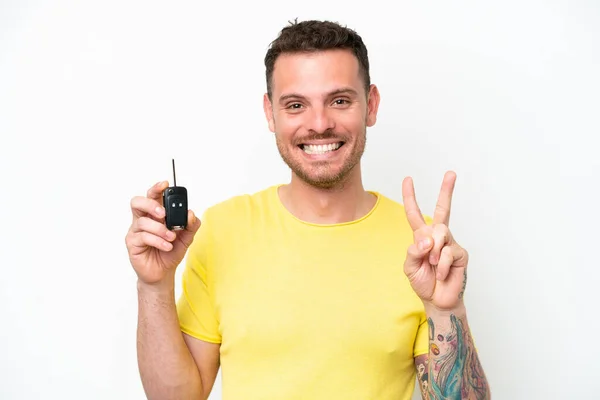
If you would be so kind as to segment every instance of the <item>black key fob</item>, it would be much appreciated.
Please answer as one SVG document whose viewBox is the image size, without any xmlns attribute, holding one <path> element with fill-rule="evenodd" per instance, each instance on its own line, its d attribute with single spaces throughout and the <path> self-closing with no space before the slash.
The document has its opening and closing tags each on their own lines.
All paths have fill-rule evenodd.
<svg viewBox="0 0 600 400">
<path fill-rule="evenodd" d="M 174 185 L 168 188 L 163 191 L 163 203 L 165 210 L 165 224 L 169 230 L 182 230 L 186 229 L 188 217 L 188 205 L 187 190 L 184 186 L 176 186 L 175 166 L 173 158 L 173 171 Z"/>
</svg>

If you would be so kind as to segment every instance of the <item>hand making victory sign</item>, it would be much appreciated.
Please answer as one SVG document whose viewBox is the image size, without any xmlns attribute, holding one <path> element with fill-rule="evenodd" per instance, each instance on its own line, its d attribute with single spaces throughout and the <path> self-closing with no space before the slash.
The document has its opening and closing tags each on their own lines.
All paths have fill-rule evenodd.
<svg viewBox="0 0 600 400">
<path fill-rule="evenodd" d="M 408 177 L 404 179 L 402 189 L 405 211 L 412 230 L 415 243 L 408 248 L 408 252 L 404 265 L 404 271 L 416 293 L 426 305 L 432 306 L 439 310 L 450 310 L 463 306 L 463 295 L 466 284 L 466 270 L 468 262 L 468 252 L 456 243 L 448 227 L 449 223 L 452 196 L 456 179 L 456 174 L 450 171 L 445 174 L 434 213 L 432 225 L 427 225 L 417 204 L 412 179 Z"/>
</svg>

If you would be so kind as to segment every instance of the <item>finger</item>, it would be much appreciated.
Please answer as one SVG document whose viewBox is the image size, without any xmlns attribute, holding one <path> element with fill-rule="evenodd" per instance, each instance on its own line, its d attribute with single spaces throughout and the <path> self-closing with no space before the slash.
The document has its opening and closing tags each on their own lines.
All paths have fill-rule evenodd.
<svg viewBox="0 0 600 400">
<path fill-rule="evenodd" d="M 453 192 L 455 186 L 456 178 L 456 174 L 452 171 L 448 171 L 445 175 L 442 184 L 437 203 L 435 208 L 433 220 L 433 224 L 442 224 L 449 225 L 451 204 Z"/>
<path fill-rule="evenodd" d="M 198 218 L 192 210 L 188 210 L 188 223 L 186 227 L 186 231 L 188 231 L 194 234 L 195 234 L 200 227 L 201 223 L 200 219 Z"/>
<path fill-rule="evenodd" d="M 160 237 L 168 241 L 172 241 L 176 238 L 176 234 L 168 229 L 163 223 L 159 222 L 147 217 L 140 217 L 133 225 L 132 230 L 134 233 L 141 232 L 147 232 Z"/>
<path fill-rule="evenodd" d="M 433 226 L 433 231 L 432 236 L 434 244 L 429 256 L 429 261 L 431 265 L 437 265 L 439 260 L 441 251 L 443 247 L 447 245 L 450 241 L 450 233 L 448 227 L 444 225 L 440 224 Z"/>
<path fill-rule="evenodd" d="M 414 232 L 426 224 L 418 205 L 416 199 L 413 182 L 411 176 L 404 179 L 402 186 L 402 193 L 404 206 L 407 218 L 412 229 Z"/>
<path fill-rule="evenodd" d="M 434 240 L 430 237 L 424 237 L 417 242 L 409 246 L 407 253 L 404 265 L 404 271 L 406 275 L 410 278 L 420 269 L 424 259 L 427 255 L 430 250 Z"/>
<path fill-rule="evenodd" d="M 170 251 L 173 247 L 172 243 L 160 237 L 149 232 L 143 231 L 133 233 L 135 232 L 131 232 L 128 243 L 128 247 L 131 255 L 137 255 L 146 251 L 148 247 L 152 247 L 162 251 Z"/>
<path fill-rule="evenodd" d="M 437 265 L 437 274 L 436 279 L 441 281 L 445 280 L 448 276 L 452 267 L 466 267 L 468 263 L 468 253 L 463 248 L 456 244 L 452 244 L 454 245 L 446 246 L 442 249 L 439 261 Z"/>
<path fill-rule="evenodd" d="M 195 214 L 192 210 L 188 210 L 188 220 L 187 225 L 185 230 L 180 232 L 178 236 L 180 240 L 186 248 L 190 248 L 189 247 L 193 241 L 195 235 L 201 225 L 201 221 Z"/>
<path fill-rule="evenodd" d="M 158 201 L 162 204 L 162 192 L 167 188 L 169 184 L 168 181 L 162 181 L 157 183 L 149 189 L 148 189 L 147 193 L 147 197 Z"/>
<path fill-rule="evenodd" d="M 145 197 L 140 196 L 136 196 L 131 199 L 130 204 L 134 220 L 143 216 L 150 215 L 160 220 L 164 217 L 165 213 L 164 207 L 157 200 Z"/>
<path fill-rule="evenodd" d="M 439 263 L 437 265 L 437 269 L 436 280 L 442 281 L 446 279 L 450 269 L 454 260 L 451 246 L 447 246 L 442 249 L 439 259 Z"/>
</svg>

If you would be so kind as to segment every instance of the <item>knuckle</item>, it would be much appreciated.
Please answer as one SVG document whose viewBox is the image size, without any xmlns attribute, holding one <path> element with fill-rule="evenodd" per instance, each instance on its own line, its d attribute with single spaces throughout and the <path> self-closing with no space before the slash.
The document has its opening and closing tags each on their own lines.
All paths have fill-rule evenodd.
<svg viewBox="0 0 600 400">
<path fill-rule="evenodd" d="M 146 198 L 141 196 L 136 196 L 131 199 L 130 203 L 132 210 L 144 211 L 145 213 L 148 204 Z"/>
<path fill-rule="evenodd" d="M 138 223 L 138 229 L 141 231 L 148 232 L 154 234 L 160 234 L 164 235 L 166 232 L 166 226 L 163 230 L 157 223 L 157 221 L 150 217 L 146 216 L 139 218 Z"/>
<path fill-rule="evenodd" d="M 155 235 L 150 233 L 147 233 L 148 237 L 149 235 L 149 240 L 151 245 L 157 247 L 161 246 L 163 242 L 163 240 Z"/>
<path fill-rule="evenodd" d="M 444 224 L 436 224 L 433 228 L 433 234 L 437 240 L 438 239 L 441 243 L 446 243 L 449 239 L 450 238 L 450 234 L 448 226 Z"/>
<path fill-rule="evenodd" d="M 432 236 L 435 231 L 433 226 L 425 225 L 415 231 L 415 235 L 421 238 L 427 236 Z"/>
<path fill-rule="evenodd" d="M 435 225 L 434 229 L 440 234 L 445 236 L 446 235 L 449 233 L 449 229 L 447 225 L 442 223 L 439 223 Z"/>
<path fill-rule="evenodd" d="M 439 203 L 437 203 L 435 208 L 435 212 L 436 211 L 443 213 L 447 212 L 448 210 L 448 208 Z"/>
<path fill-rule="evenodd" d="M 140 217 L 137 221 L 137 228 L 141 231 L 146 231 L 148 228 L 149 223 L 149 219 L 146 217 Z"/>
<path fill-rule="evenodd" d="M 144 231 L 137 233 L 138 237 L 138 240 L 141 245 L 148 245 L 148 237 L 147 232 L 142 232 Z"/>
<path fill-rule="evenodd" d="M 411 257 L 416 257 L 418 253 L 416 244 L 413 244 L 409 246 L 407 250 L 407 254 Z"/>
<path fill-rule="evenodd" d="M 408 209 L 406 210 L 406 214 L 408 217 L 412 217 L 413 215 L 420 216 L 421 214 L 418 210 L 414 209 Z"/>
<path fill-rule="evenodd" d="M 124 238 L 124 241 L 127 248 L 129 248 L 131 243 L 131 231 L 128 231 Z"/>
<path fill-rule="evenodd" d="M 142 242 L 146 245 L 151 246 L 153 246 L 155 241 L 155 236 L 148 232 L 145 231 L 140 233 L 141 235 Z"/>
<path fill-rule="evenodd" d="M 162 183 L 158 183 L 148 189 L 146 193 L 146 197 L 154 199 L 155 198 L 160 194 L 160 190 L 159 190 Z"/>
</svg>

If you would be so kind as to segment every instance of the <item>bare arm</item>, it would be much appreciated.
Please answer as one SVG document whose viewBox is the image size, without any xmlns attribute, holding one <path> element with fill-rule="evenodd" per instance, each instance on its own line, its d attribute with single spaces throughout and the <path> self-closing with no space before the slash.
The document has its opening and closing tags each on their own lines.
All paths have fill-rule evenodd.
<svg viewBox="0 0 600 400">
<path fill-rule="evenodd" d="M 428 311 L 429 336 L 430 350 L 428 355 L 415 358 L 419 379 L 420 386 L 423 394 L 423 400 L 461 399 L 487 400 L 491 399 L 490 389 L 471 336 L 467 321 L 465 308 L 463 307 L 451 312 Z"/>
<path fill-rule="evenodd" d="M 138 325 L 137 338 L 138 364 L 144 389 L 148 399 L 207 399 L 212 389 L 219 366 L 219 345 L 201 341 L 183 334 L 180 329 L 176 311 L 173 284 L 164 289 L 138 283 Z"/>
<path fill-rule="evenodd" d="M 193 241 L 201 223 L 192 210 L 188 210 L 188 222 L 185 229 L 175 232 L 168 230 L 164 223 L 165 211 L 162 201 L 162 193 L 168 186 L 168 181 L 162 181 L 148 189 L 146 196 L 137 196 L 131 199 L 132 222 L 125 239 L 130 261 L 138 277 L 138 318 L 137 341 L 138 366 L 142 382 L 147 398 L 164 400 L 177 399 L 207 399 L 212 388 L 219 366 L 219 345 L 205 342 L 184 335 L 180 329 L 176 306 L 174 291 L 175 272 Z"/>
<path fill-rule="evenodd" d="M 456 400 L 465 399 L 488 400 L 492 397 L 489 386 L 472 339 L 467 320 L 467 315 L 463 299 L 467 280 L 468 252 L 457 243 L 449 229 L 451 202 L 457 174 L 449 170 L 444 177 L 431 224 L 427 224 L 416 201 L 412 178 L 408 177 L 404 179 L 402 189 L 407 219 L 412 229 L 415 242 L 408 247 L 404 267 L 404 271 L 410 282 L 412 288 L 423 302 L 429 329 L 429 349 L 426 392 L 429 400 Z"/>
</svg>

